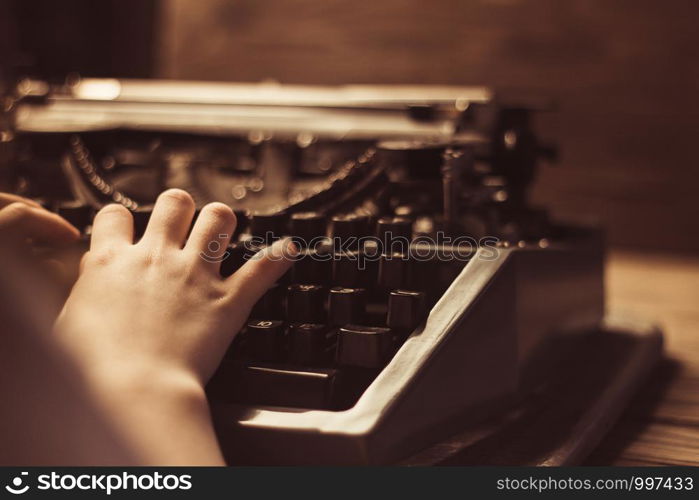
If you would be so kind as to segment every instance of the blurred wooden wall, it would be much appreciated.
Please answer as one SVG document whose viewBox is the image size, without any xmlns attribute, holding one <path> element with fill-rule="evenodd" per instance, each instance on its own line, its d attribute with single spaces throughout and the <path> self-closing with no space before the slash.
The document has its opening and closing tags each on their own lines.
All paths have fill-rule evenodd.
<svg viewBox="0 0 699 500">
<path fill-rule="evenodd" d="M 559 167 L 542 169 L 536 192 L 537 199 L 552 206 L 558 215 L 588 216 L 606 223 L 613 245 L 699 251 L 699 166 L 696 151 L 699 140 L 699 2 L 691 0 L 406 0 L 343 1 L 335 0 L 165 0 L 162 5 L 159 75 L 172 78 L 250 81 L 273 79 L 289 83 L 419 83 L 486 84 L 501 88 L 529 89 L 559 101 L 560 111 L 539 121 L 541 134 L 554 139 L 561 145 L 562 161 Z"/>
</svg>

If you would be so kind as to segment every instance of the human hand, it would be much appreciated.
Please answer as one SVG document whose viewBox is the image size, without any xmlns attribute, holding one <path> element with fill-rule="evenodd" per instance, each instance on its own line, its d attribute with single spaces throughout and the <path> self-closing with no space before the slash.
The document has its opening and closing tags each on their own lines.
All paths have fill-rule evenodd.
<svg viewBox="0 0 699 500">
<path fill-rule="evenodd" d="M 49 282 L 58 290 L 67 291 L 74 281 L 76 272 L 72 271 L 72 261 L 78 262 L 79 256 L 72 258 L 76 252 L 71 249 L 80 236 L 79 231 L 67 221 L 58 215 L 48 211 L 32 200 L 7 193 L 0 193 L 0 245 L 7 254 L 17 259 L 22 260 L 34 267 L 39 273 L 49 278 Z"/>
<path fill-rule="evenodd" d="M 215 370 L 233 337 L 240 329 L 256 301 L 289 268 L 295 248 L 290 241 L 283 240 L 262 251 L 231 276 L 224 279 L 219 276 L 220 261 L 210 258 L 222 255 L 237 222 L 231 208 L 219 203 L 209 204 L 202 209 L 189 236 L 188 232 L 195 208 L 192 198 L 182 190 L 168 190 L 158 198 L 143 238 L 134 245 L 132 215 L 124 208 L 115 204 L 103 208 L 94 219 L 90 248 L 84 258 L 81 273 L 56 324 L 58 338 L 72 356 L 84 375 L 128 434 L 134 434 L 134 446 L 141 446 L 146 462 L 163 463 L 162 457 L 176 461 L 210 463 L 213 437 L 203 387 Z M 158 434 L 170 425 L 177 428 L 178 440 L 191 439 L 191 446 L 165 442 Z M 210 251 L 218 245 L 218 255 Z M 181 456 L 186 449 L 187 461 Z M 209 258 L 202 258 L 203 251 Z"/>
<path fill-rule="evenodd" d="M 289 267 L 294 247 L 289 241 L 282 241 L 264 250 L 228 279 L 219 276 L 220 260 L 236 224 L 235 216 L 229 206 L 214 202 L 203 208 L 188 238 L 187 234 L 194 214 L 194 202 L 185 191 L 168 190 L 159 197 L 143 238 L 134 245 L 132 217 L 128 210 L 118 205 L 105 206 L 95 217 L 89 251 L 83 258 L 81 274 L 57 322 L 58 330 L 89 372 L 115 371 L 115 376 L 123 377 L 126 371 L 160 369 L 185 371 L 204 384 L 213 373 L 232 338 L 239 331 L 255 302 Z M 219 249 L 212 254 L 211 247 Z"/>
<path fill-rule="evenodd" d="M 51 246 L 68 244 L 80 238 L 78 230 L 67 221 L 59 216 L 46 210 L 32 200 L 8 193 L 0 193 L 0 233 L 2 237 L 2 242 L 14 250 L 25 250 L 33 243 Z"/>
</svg>

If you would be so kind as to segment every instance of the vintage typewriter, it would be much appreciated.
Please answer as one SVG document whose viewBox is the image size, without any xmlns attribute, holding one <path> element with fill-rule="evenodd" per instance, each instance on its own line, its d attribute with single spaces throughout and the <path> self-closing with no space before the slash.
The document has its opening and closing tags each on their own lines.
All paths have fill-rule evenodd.
<svg viewBox="0 0 699 500">
<path fill-rule="evenodd" d="M 138 233 L 144 231 L 155 196 L 169 186 L 188 190 L 200 206 L 213 200 L 227 203 L 237 212 L 239 224 L 220 268 L 223 276 L 232 274 L 251 254 L 283 235 L 295 237 L 302 251 L 299 260 L 253 309 L 246 327 L 237 335 L 208 389 L 221 444 L 230 463 L 274 464 L 395 463 L 463 431 L 510 413 L 530 394 L 562 373 L 549 361 L 570 359 L 581 345 L 597 342 L 604 327 L 603 238 L 597 229 L 554 222 L 542 208 L 531 205 L 527 195 L 539 159 L 555 160 L 555 149 L 538 141 L 531 122 L 540 105 L 502 99 L 487 88 L 396 86 L 315 87 L 85 79 L 58 86 L 25 79 L 18 84 L 4 113 L 3 180 L 19 193 L 38 199 L 89 235 L 92 215 L 103 203 L 121 203 L 133 212 Z M 650 346 L 626 364 L 639 365 L 610 396 L 621 407 L 633 384 L 658 352 L 659 336 L 655 331 Z M 570 448 L 562 461 L 571 460 L 597 438 Z M 608 419 L 597 418 L 586 428 L 606 425 L 618 411 L 609 411 Z"/>
</svg>

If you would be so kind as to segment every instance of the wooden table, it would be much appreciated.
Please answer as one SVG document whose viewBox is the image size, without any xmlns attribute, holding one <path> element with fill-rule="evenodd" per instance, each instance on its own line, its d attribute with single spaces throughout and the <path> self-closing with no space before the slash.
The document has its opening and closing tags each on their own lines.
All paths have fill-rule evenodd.
<svg viewBox="0 0 699 500">
<path fill-rule="evenodd" d="M 665 358 L 641 392 L 634 399 L 620 420 L 587 461 L 586 465 L 699 465 L 699 258 L 687 256 L 637 253 L 624 251 L 612 251 L 609 256 L 607 271 L 607 303 L 610 310 L 620 311 L 656 321 L 662 326 L 665 334 Z"/>
</svg>

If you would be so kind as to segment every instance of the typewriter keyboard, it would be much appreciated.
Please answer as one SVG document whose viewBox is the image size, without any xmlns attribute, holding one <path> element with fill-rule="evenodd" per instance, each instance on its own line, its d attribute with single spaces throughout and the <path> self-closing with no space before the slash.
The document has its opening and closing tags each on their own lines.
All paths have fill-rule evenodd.
<svg viewBox="0 0 699 500">
<path fill-rule="evenodd" d="M 316 212 L 301 212 L 288 217 L 283 214 L 250 217 L 251 234 L 267 245 L 275 231 L 293 236 L 301 250 L 290 271 L 262 297 L 254 307 L 245 327 L 236 337 L 209 388 L 210 396 L 217 401 L 244 404 L 340 410 L 351 406 L 392 357 L 411 333 L 421 324 L 429 308 L 464 265 L 464 261 L 445 265 L 435 259 L 436 248 L 426 246 L 416 251 L 411 219 L 393 216 L 377 218 L 361 215 L 342 215 L 328 218 Z M 222 276 L 235 272 L 258 248 L 247 239 L 231 244 L 221 268 Z"/>
</svg>

